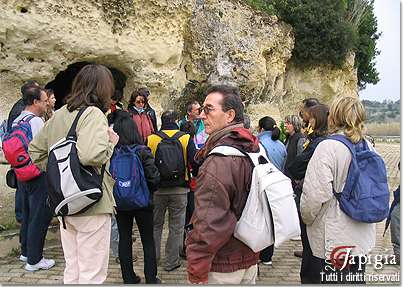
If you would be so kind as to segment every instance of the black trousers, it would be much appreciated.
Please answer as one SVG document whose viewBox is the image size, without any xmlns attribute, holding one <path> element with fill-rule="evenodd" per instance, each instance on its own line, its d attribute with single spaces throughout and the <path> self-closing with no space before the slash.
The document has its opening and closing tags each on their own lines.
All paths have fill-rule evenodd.
<svg viewBox="0 0 403 287">
<path fill-rule="evenodd" d="M 146 283 L 151 284 L 156 284 L 157 267 L 155 245 L 153 235 L 153 211 L 151 207 L 147 208 L 128 211 L 117 211 L 116 217 L 119 233 L 119 256 L 123 280 L 125 284 L 131 284 L 136 283 L 136 275 L 133 268 L 132 247 L 132 240 L 133 218 L 135 218 L 139 231 L 143 248 L 144 256 L 144 271 Z"/>
<path fill-rule="evenodd" d="M 190 190 L 187 194 L 187 202 L 186 211 L 185 222 L 185 226 L 189 224 L 194 211 L 195 206 L 194 205 L 194 191 Z M 186 231 L 184 231 L 183 243 L 182 254 L 186 254 L 186 248 L 185 244 L 186 236 Z"/>
<path fill-rule="evenodd" d="M 274 252 L 274 244 L 266 248 L 261 251 L 259 257 L 261 261 L 266 262 L 272 261 L 272 257 Z"/>
<path fill-rule="evenodd" d="M 365 284 L 365 276 L 364 278 L 365 270 L 365 264 L 362 264 L 360 269 L 359 260 L 358 256 L 353 258 L 355 263 L 348 266 L 342 270 L 339 270 L 329 264 L 323 259 L 312 256 L 312 258 L 310 261 L 312 265 L 310 267 L 312 270 L 312 282 L 309 284 Z"/>
<path fill-rule="evenodd" d="M 301 284 L 321 284 L 320 277 L 320 273 L 324 267 L 322 264 L 322 259 L 313 256 L 311 248 L 309 242 L 306 229 L 306 225 L 300 219 L 301 236 L 302 246 L 303 244 L 302 259 L 300 273 Z M 319 273 L 319 278 L 318 276 Z"/>
</svg>

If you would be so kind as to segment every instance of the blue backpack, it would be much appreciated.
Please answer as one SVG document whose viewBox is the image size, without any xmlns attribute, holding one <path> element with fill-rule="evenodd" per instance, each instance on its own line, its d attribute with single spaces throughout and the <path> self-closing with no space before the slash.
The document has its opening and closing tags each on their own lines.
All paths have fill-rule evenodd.
<svg viewBox="0 0 403 287">
<path fill-rule="evenodd" d="M 116 181 L 113 190 L 114 196 L 118 210 L 130 210 L 148 207 L 150 199 L 150 194 L 144 174 L 143 164 L 137 152 L 145 146 L 133 145 L 129 146 L 116 147 L 110 163 L 110 172 L 113 178 Z"/>
<path fill-rule="evenodd" d="M 352 158 L 344 188 L 341 193 L 333 192 L 339 203 L 341 210 L 353 219 L 360 222 L 371 223 L 379 222 L 387 218 L 389 210 L 389 192 L 387 180 L 387 175 L 385 165 L 383 159 L 376 152 L 369 149 L 367 142 L 363 140 L 356 144 L 354 144 L 346 137 L 342 135 L 333 135 L 328 138 L 339 141 L 350 149 Z"/>
</svg>

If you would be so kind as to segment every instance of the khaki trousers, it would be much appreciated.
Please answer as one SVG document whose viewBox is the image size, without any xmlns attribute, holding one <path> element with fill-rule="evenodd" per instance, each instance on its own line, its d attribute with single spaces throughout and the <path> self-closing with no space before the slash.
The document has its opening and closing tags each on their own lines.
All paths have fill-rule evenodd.
<svg viewBox="0 0 403 287">
<path fill-rule="evenodd" d="M 106 280 L 109 260 L 109 254 L 111 226 L 111 214 L 101 214 L 90 216 L 65 216 L 66 229 L 64 229 L 62 223 L 60 225 L 61 240 L 66 264 L 64 272 L 64 284 L 101 284 Z M 61 221 L 60 216 L 58 221 Z"/>
<path fill-rule="evenodd" d="M 257 275 L 257 265 L 253 265 L 247 269 L 243 269 L 233 272 L 229 273 L 209 272 L 208 275 L 208 284 L 223 284 L 227 285 L 244 284 L 255 284 L 256 279 Z"/>
</svg>

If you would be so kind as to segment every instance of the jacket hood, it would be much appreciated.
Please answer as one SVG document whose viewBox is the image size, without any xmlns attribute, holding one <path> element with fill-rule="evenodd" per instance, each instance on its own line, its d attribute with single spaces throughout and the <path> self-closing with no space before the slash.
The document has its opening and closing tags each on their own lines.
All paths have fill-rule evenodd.
<svg viewBox="0 0 403 287">
<path fill-rule="evenodd" d="M 240 124 L 233 124 L 211 134 L 208 139 L 204 146 L 196 155 L 196 160 L 204 160 L 212 149 L 216 147 L 225 145 L 234 147 L 245 152 L 257 152 L 259 149 L 259 141 L 248 129 L 244 128 L 242 123 Z"/>
</svg>

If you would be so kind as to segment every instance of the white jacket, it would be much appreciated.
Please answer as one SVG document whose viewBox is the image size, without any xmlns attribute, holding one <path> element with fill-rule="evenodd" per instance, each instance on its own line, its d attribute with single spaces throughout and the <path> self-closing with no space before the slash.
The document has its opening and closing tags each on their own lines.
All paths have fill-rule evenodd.
<svg viewBox="0 0 403 287">
<path fill-rule="evenodd" d="M 338 193 L 342 191 L 346 180 L 351 159 L 351 153 L 343 143 L 329 139 L 321 142 L 317 147 L 308 165 L 304 182 L 300 205 L 302 218 L 307 227 L 307 232 L 310 245 L 314 256 L 319 258 L 326 259 L 334 247 L 345 245 L 350 245 L 355 246 L 351 253 L 353 256 L 359 255 L 368 254 L 375 245 L 376 235 L 376 225 L 356 221 L 347 216 L 339 207 L 339 203 L 333 194 L 333 189 Z"/>
</svg>

